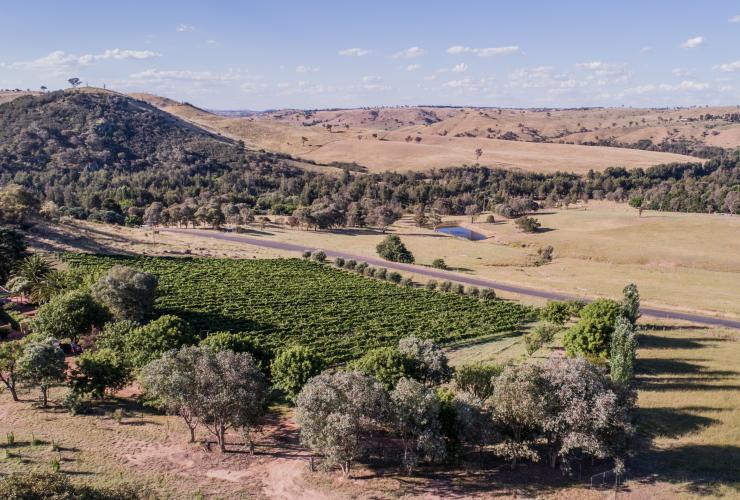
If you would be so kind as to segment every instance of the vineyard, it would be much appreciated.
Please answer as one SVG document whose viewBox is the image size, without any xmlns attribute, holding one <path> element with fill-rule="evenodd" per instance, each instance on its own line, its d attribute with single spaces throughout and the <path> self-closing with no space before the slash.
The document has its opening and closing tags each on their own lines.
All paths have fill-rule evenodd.
<svg viewBox="0 0 740 500">
<path fill-rule="evenodd" d="M 156 309 L 158 314 L 175 314 L 184 318 L 204 336 L 215 331 L 247 332 L 267 347 L 275 349 L 294 344 L 311 346 L 333 363 L 358 357 L 371 348 L 393 344 L 401 337 L 412 335 L 433 339 L 441 344 L 452 344 L 474 339 L 503 337 L 515 334 L 522 323 L 533 317 L 530 308 L 510 302 L 498 300 L 484 302 L 476 298 L 401 286 L 360 276 L 313 262 L 295 259 L 251 260 L 176 258 L 120 257 L 68 254 L 64 259 L 73 267 L 80 267 L 94 275 L 118 263 L 155 274 L 160 281 Z"/>
</svg>

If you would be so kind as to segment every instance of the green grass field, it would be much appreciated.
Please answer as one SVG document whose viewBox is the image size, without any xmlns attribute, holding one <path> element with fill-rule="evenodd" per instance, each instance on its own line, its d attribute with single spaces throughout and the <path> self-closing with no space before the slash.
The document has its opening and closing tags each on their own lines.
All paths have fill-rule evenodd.
<svg viewBox="0 0 740 500">
<path fill-rule="evenodd" d="M 190 322 L 202 335 L 218 331 L 249 332 L 269 348 L 279 348 L 294 344 L 311 346 L 324 355 L 329 362 L 341 362 L 360 356 L 371 348 L 393 344 L 404 336 L 417 335 L 447 345 L 485 338 L 493 340 L 518 335 L 520 326 L 532 317 L 532 309 L 512 302 L 498 300 L 487 302 L 474 298 L 410 287 L 404 287 L 333 268 L 329 265 L 295 259 L 253 260 L 176 258 L 129 258 L 70 254 L 64 259 L 73 266 L 81 266 L 96 274 L 115 264 L 123 264 L 155 274 L 160 279 L 156 309 L 158 314 L 176 314 Z"/>
</svg>

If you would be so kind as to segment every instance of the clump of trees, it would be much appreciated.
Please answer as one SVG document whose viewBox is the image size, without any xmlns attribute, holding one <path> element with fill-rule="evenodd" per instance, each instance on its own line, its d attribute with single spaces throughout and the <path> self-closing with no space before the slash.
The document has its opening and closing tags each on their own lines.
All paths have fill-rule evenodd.
<svg viewBox="0 0 740 500">
<path fill-rule="evenodd" d="M 378 244 L 376 248 L 379 255 L 385 259 L 393 262 L 410 263 L 414 263 L 414 256 L 406 247 L 397 235 L 388 235 L 382 242 Z"/>
<path fill-rule="evenodd" d="M 156 296 L 157 279 L 154 275 L 136 270 L 126 266 L 114 266 L 91 287 L 92 294 L 98 301 L 106 306 L 116 320 L 130 320 L 141 322 L 148 318 L 151 314 Z"/>
<path fill-rule="evenodd" d="M 325 362 L 322 358 L 309 348 L 302 346 L 294 346 L 279 352 L 272 362 L 271 367 L 272 384 L 281 390 L 285 393 L 289 400 L 294 400 L 297 395 L 309 379 L 314 376 L 319 374 L 325 366 Z"/>
</svg>

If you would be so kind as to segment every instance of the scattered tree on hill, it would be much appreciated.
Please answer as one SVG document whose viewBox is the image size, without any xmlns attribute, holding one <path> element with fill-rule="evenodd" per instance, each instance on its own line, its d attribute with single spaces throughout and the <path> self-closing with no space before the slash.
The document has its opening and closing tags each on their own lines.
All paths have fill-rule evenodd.
<svg viewBox="0 0 740 500">
<path fill-rule="evenodd" d="M 109 318 L 108 312 L 88 293 L 80 290 L 75 290 L 55 296 L 47 303 L 41 306 L 31 322 L 32 331 L 37 338 L 52 337 L 58 339 L 69 339 L 74 342 L 78 341 L 80 337 L 90 333 L 94 327 L 101 327 Z"/>
<path fill-rule="evenodd" d="M 388 235 L 382 242 L 378 244 L 376 248 L 379 255 L 385 259 L 393 262 L 410 263 L 414 263 L 414 258 L 410 251 L 405 246 L 401 240 L 397 235 Z"/>
<path fill-rule="evenodd" d="M 365 436 L 369 430 L 382 421 L 387 407 L 387 395 L 380 384 L 371 377 L 358 372 L 341 372 L 325 372 L 311 379 L 300 392 L 296 401 L 296 420 L 301 427 L 301 442 L 315 452 L 324 456 L 324 464 L 328 467 L 338 465 L 347 477 L 353 463 L 360 455 L 367 444 Z"/>
<path fill-rule="evenodd" d="M 23 343 L 17 341 L 5 341 L 0 343 L 0 379 L 6 387 L 10 393 L 13 401 L 19 401 L 17 394 L 18 370 L 18 363 L 23 354 Z"/>
<path fill-rule="evenodd" d="M 391 426 L 401 439 L 403 444 L 403 463 L 409 475 L 417 464 L 420 457 L 428 459 L 439 459 L 444 457 L 445 449 L 440 430 L 439 415 L 439 403 L 435 391 L 426 387 L 417 381 L 401 377 L 390 395 L 390 418 Z"/>
<path fill-rule="evenodd" d="M 141 322 L 150 316 L 156 296 L 157 279 L 154 275 L 136 270 L 126 266 L 114 266 L 91 287 L 92 295 L 108 308 L 116 320 L 131 320 Z"/>
<path fill-rule="evenodd" d="M 76 77 L 73 77 L 68 79 L 68 83 L 74 88 L 78 87 L 82 82 L 80 79 Z"/>
<path fill-rule="evenodd" d="M 52 343 L 52 339 L 42 342 L 31 342 L 25 346 L 23 353 L 18 362 L 18 378 L 25 384 L 39 387 L 41 394 L 41 401 L 44 408 L 48 406 L 48 391 L 50 387 L 65 380 L 67 367 L 63 351 Z"/>
<path fill-rule="evenodd" d="M 276 356 L 271 365 L 271 372 L 273 384 L 284 392 L 291 401 L 294 401 L 296 397 L 308 380 L 320 373 L 325 364 L 322 358 L 309 348 L 301 346 L 295 346 L 282 351 Z"/>
</svg>

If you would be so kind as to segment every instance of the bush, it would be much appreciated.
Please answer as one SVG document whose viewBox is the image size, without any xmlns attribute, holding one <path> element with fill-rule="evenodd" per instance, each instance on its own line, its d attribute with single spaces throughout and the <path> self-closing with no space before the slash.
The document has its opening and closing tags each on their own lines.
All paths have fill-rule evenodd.
<svg viewBox="0 0 740 500">
<path fill-rule="evenodd" d="M 425 288 L 428 290 L 433 291 L 437 288 L 438 284 L 435 280 L 430 280 L 426 283 Z"/>
<path fill-rule="evenodd" d="M 131 367 L 121 355 L 110 349 L 101 349 L 97 351 L 84 352 L 77 360 L 77 367 L 72 370 L 70 382 L 74 392 L 79 394 L 90 395 L 94 398 L 103 399 L 107 393 L 119 390 L 126 386 L 131 381 Z"/>
<path fill-rule="evenodd" d="M 485 220 L 486 223 L 495 223 L 495 218 L 493 214 L 491 214 L 487 216 Z"/>
<path fill-rule="evenodd" d="M 489 288 L 486 288 L 481 290 L 480 295 L 481 299 L 482 299 L 486 301 L 493 300 L 496 298 L 496 294 L 494 290 Z"/>
<path fill-rule="evenodd" d="M 310 259 L 312 255 L 311 251 L 307 250 L 305 250 L 304 252 L 303 250 L 302 257 L 304 259 Z"/>
<path fill-rule="evenodd" d="M 105 325 L 101 333 L 99 333 L 95 339 L 95 347 L 99 349 L 110 349 L 120 354 L 126 353 L 126 338 L 129 333 L 140 326 L 135 321 L 120 321 L 118 322 L 112 322 Z"/>
<path fill-rule="evenodd" d="M 73 341 L 77 341 L 79 337 L 88 333 L 96 326 L 102 326 L 109 318 L 107 311 L 88 293 L 81 291 L 72 291 L 53 297 L 50 301 L 39 308 L 31 323 L 32 330 L 40 337 L 52 337 L 60 340 L 68 338 Z"/>
<path fill-rule="evenodd" d="M 355 260 L 351 259 L 346 262 L 344 267 L 349 270 L 353 270 L 357 266 L 357 262 Z"/>
<path fill-rule="evenodd" d="M 464 285 L 460 284 L 457 284 L 453 285 L 453 292 L 456 293 L 460 295 L 464 295 L 465 293 L 465 289 Z"/>
<path fill-rule="evenodd" d="M 184 345 L 195 344 L 196 338 L 189 325 L 181 318 L 171 315 L 164 315 L 159 318 L 133 330 L 125 338 L 125 347 L 127 355 L 134 367 L 139 368 L 162 355 L 166 351 L 179 348 Z"/>
<path fill-rule="evenodd" d="M 364 262 L 360 262 L 355 268 L 355 271 L 359 274 L 364 274 L 365 270 L 368 266 L 368 264 Z"/>
<path fill-rule="evenodd" d="M 143 321 L 150 316 L 156 296 L 157 278 L 152 274 L 141 272 L 127 266 L 114 266 L 91 287 L 93 297 L 108 308 L 116 320 L 126 320 Z"/>
<path fill-rule="evenodd" d="M 536 232 L 541 226 L 538 220 L 534 218 L 526 216 L 516 218 L 515 222 L 516 226 L 525 232 Z"/>
<path fill-rule="evenodd" d="M 382 242 L 377 245 L 377 253 L 384 259 L 395 262 L 408 263 L 414 263 L 414 258 L 410 251 L 405 246 L 397 235 L 388 235 Z"/>
<path fill-rule="evenodd" d="M 412 279 L 407 277 L 408 278 L 403 278 L 400 282 L 401 285 L 403 286 L 410 287 L 414 284 Z"/>
<path fill-rule="evenodd" d="M 374 277 L 376 273 L 376 269 L 374 267 L 370 266 L 366 268 L 365 267 L 364 275 L 370 277 Z"/>
<path fill-rule="evenodd" d="M 319 374 L 322 370 L 325 364 L 322 358 L 310 349 L 302 346 L 296 346 L 280 351 L 271 364 L 272 381 L 275 386 L 285 392 L 286 395 L 292 402 L 309 379 Z"/>
<path fill-rule="evenodd" d="M 344 267 L 345 263 L 345 259 L 341 257 L 337 257 L 334 262 L 337 267 L 342 268 Z"/>
<path fill-rule="evenodd" d="M 0 482 L 0 497 L 9 500 L 34 500 L 38 499 L 59 500 L 133 500 L 142 498 L 135 487 L 122 485 L 111 487 L 107 486 L 94 488 L 89 486 L 79 486 L 72 484 L 66 476 L 57 472 L 48 474 L 40 473 L 15 473 L 5 476 Z"/>
<path fill-rule="evenodd" d="M 360 358 L 349 364 L 348 369 L 358 371 L 371 376 L 381 383 L 389 390 L 393 388 L 401 377 L 411 377 L 413 374 L 413 361 L 407 356 L 401 353 L 397 347 L 381 347 L 370 350 Z"/>
<path fill-rule="evenodd" d="M 439 286 L 440 291 L 444 292 L 448 292 L 450 291 L 452 287 L 452 283 L 449 281 L 443 281 Z"/>
<path fill-rule="evenodd" d="M 445 270 L 449 269 L 445 262 L 443 258 L 438 258 L 432 261 L 432 267 L 439 269 Z"/>
<path fill-rule="evenodd" d="M 376 271 L 375 276 L 377 278 L 382 280 L 386 280 L 387 278 L 388 270 L 385 268 L 381 268 Z"/>
<path fill-rule="evenodd" d="M 565 334 L 564 343 L 567 353 L 572 356 L 579 355 L 607 359 L 612 334 L 616 320 L 621 312 L 621 305 L 615 301 L 608 299 L 598 299 L 584 307 L 580 312 L 580 320 Z"/>
<path fill-rule="evenodd" d="M 481 401 L 485 401 L 493 394 L 493 390 L 495 379 L 503 372 L 503 366 L 495 364 L 490 364 L 476 363 L 458 367 L 455 372 L 453 380 L 457 389 L 474 395 Z"/>
<path fill-rule="evenodd" d="M 272 359 L 272 354 L 270 350 L 262 346 L 258 339 L 252 337 L 248 334 L 244 333 L 220 332 L 213 332 L 200 341 L 199 345 L 209 347 L 217 352 L 227 350 L 242 353 L 246 352 L 252 355 L 258 368 L 263 372 L 268 373 Z"/>
<path fill-rule="evenodd" d="M 390 272 L 388 275 L 388 280 L 392 282 L 397 284 L 401 282 L 402 278 L 401 274 L 397 272 Z"/>
<path fill-rule="evenodd" d="M 324 251 L 318 250 L 320 251 L 315 251 L 311 256 L 312 259 L 317 262 L 322 263 L 326 260 L 326 254 Z"/>
<path fill-rule="evenodd" d="M 479 297 L 480 295 L 480 291 L 477 287 L 471 286 L 467 288 L 467 294 L 472 297 Z"/>
<path fill-rule="evenodd" d="M 571 306 L 568 302 L 554 301 L 549 301 L 544 307 L 540 309 L 539 314 L 540 318 L 542 319 L 558 325 L 563 325 L 573 316 L 573 310 Z"/>
</svg>

